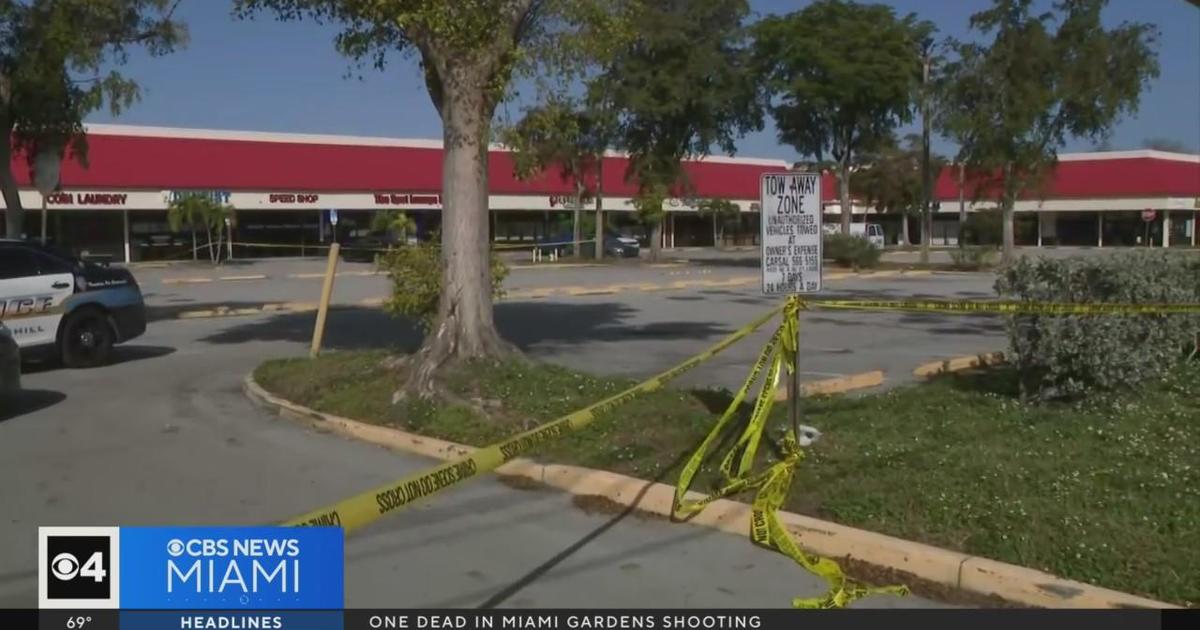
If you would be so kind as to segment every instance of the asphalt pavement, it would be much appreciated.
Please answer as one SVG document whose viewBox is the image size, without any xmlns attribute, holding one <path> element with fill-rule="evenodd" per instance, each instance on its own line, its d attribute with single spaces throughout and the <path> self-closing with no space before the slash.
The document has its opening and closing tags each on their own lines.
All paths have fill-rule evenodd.
<svg viewBox="0 0 1200 630">
<path fill-rule="evenodd" d="M 36 601 L 36 529 L 38 525 L 245 524 L 275 522 L 404 475 L 431 462 L 317 432 L 258 410 L 241 394 L 241 379 L 263 359 L 304 354 L 312 330 L 313 313 L 277 313 L 240 317 L 153 322 L 146 335 L 119 349 L 117 364 L 94 370 L 39 369 L 25 375 L 23 397 L 0 413 L 0 607 L 33 606 Z M 683 524 L 580 511 L 563 492 L 512 489 L 488 475 L 380 522 L 347 540 L 347 606 L 361 607 L 511 606 L 516 607 L 785 607 L 792 597 L 820 594 L 822 584 L 783 556 L 753 547 L 746 538 Z M 599 373 L 641 377 L 674 365 L 778 303 L 747 288 L 704 288 L 506 301 L 496 308 L 501 331 L 533 357 Z M 946 315 L 812 312 L 803 317 L 805 379 L 883 368 L 891 384 L 904 382 L 917 362 L 1002 348 L 1002 334 L 995 319 Z M 872 297 L 987 297 L 991 280 L 980 274 L 840 281 L 829 285 L 831 295 Z M 710 266 L 540 269 L 514 272 L 515 281 L 546 287 L 568 282 L 587 286 L 634 278 L 672 280 L 675 272 L 726 278 L 757 271 L 729 261 Z M 330 313 L 328 348 L 416 347 L 417 332 L 374 308 L 350 307 Z M 161 280 L 179 269 L 139 270 L 138 275 L 150 301 L 210 300 L 206 291 L 228 286 L 229 299 L 262 300 L 271 283 L 251 280 L 165 285 Z M 738 386 L 768 331 L 763 331 L 685 377 L 683 386 Z M 361 275 L 339 279 L 338 291 L 376 292 L 383 278 Z M 880 596 L 861 603 L 865 606 L 930 606 L 924 599 Z M 319 281 L 293 277 L 281 300 L 319 289 Z"/>
<path fill-rule="evenodd" d="M 320 433 L 258 410 L 240 392 L 241 378 L 263 359 L 302 354 L 305 343 L 269 332 L 280 328 L 264 317 L 157 322 L 142 339 L 120 348 L 116 364 L 92 371 L 48 370 L 25 375 L 26 393 L 18 407 L 0 412 L 0 608 L 36 605 L 36 527 L 42 525 L 250 524 L 274 522 L 386 482 L 427 465 L 431 462 Z M 563 492 L 515 490 L 485 476 L 384 520 L 347 539 L 347 606 L 392 608 L 460 606 L 557 607 L 786 607 L 792 597 L 822 593 L 821 583 L 784 557 L 752 546 L 747 538 L 683 524 L 580 511 Z M 865 606 L 930 606 L 924 599 L 881 596 L 861 603 Z"/>
</svg>

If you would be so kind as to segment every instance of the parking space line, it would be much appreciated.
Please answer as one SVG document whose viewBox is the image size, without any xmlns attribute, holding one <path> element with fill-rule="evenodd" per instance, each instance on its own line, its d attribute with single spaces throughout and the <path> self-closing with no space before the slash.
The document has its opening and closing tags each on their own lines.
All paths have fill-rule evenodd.
<svg viewBox="0 0 1200 630">
<path fill-rule="evenodd" d="M 267 279 L 268 275 L 260 274 L 254 275 L 228 276 L 222 276 L 217 279 L 223 281 L 239 281 L 258 280 Z"/>
</svg>

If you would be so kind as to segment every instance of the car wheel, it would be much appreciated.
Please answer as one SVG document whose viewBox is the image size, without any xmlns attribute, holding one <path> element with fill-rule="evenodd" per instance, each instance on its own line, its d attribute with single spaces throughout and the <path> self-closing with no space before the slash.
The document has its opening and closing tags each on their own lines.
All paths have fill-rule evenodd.
<svg viewBox="0 0 1200 630">
<path fill-rule="evenodd" d="M 85 368 L 101 366 L 110 360 L 115 339 L 115 334 L 106 316 L 100 311 L 93 309 L 84 309 L 70 314 L 64 324 L 61 332 L 60 351 L 63 364 L 70 368 Z"/>
</svg>

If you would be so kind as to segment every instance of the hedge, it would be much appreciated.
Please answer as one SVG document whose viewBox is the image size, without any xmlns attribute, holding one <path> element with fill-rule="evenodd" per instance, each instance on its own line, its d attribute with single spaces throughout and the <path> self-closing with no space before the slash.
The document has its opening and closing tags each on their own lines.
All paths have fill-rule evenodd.
<svg viewBox="0 0 1200 630">
<path fill-rule="evenodd" d="M 1007 326 L 1012 355 L 1021 373 L 1022 397 L 1033 400 L 1077 397 L 1091 391 L 1133 387 L 1149 379 L 1160 378 L 1195 348 L 1196 336 L 1200 331 L 1200 315 L 1180 314 L 1173 315 L 1009 316 Z M 1021 259 L 999 270 L 995 288 L 1002 298 L 1027 301 L 1079 303 L 1200 303 L 1200 255 L 1155 250 L 1062 259 Z"/>
<path fill-rule="evenodd" d="M 823 247 L 823 257 L 834 261 L 840 265 L 850 267 L 856 270 L 876 267 L 879 263 L 882 251 L 863 237 L 843 234 L 830 234 L 824 236 Z"/>
</svg>

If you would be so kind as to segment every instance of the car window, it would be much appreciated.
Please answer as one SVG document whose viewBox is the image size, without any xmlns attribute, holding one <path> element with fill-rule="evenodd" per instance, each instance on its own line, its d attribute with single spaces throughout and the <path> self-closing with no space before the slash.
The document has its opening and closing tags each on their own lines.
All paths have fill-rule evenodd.
<svg viewBox="0 0 1200 630">
<path fill-rule="evenodd" d="M 0 251 L 0 280 L 21 278 L 39 275 L 38 262 L 30 250 L 20 247 L 2 247 Z"/>
<path fill-rule="evenodd" d="M 39 272 L 43 275 L 64 274 L 73 273 L 73 264 L 69 261 L 42 253 L 34 253 L 36 259 Z"/>
</svg>

